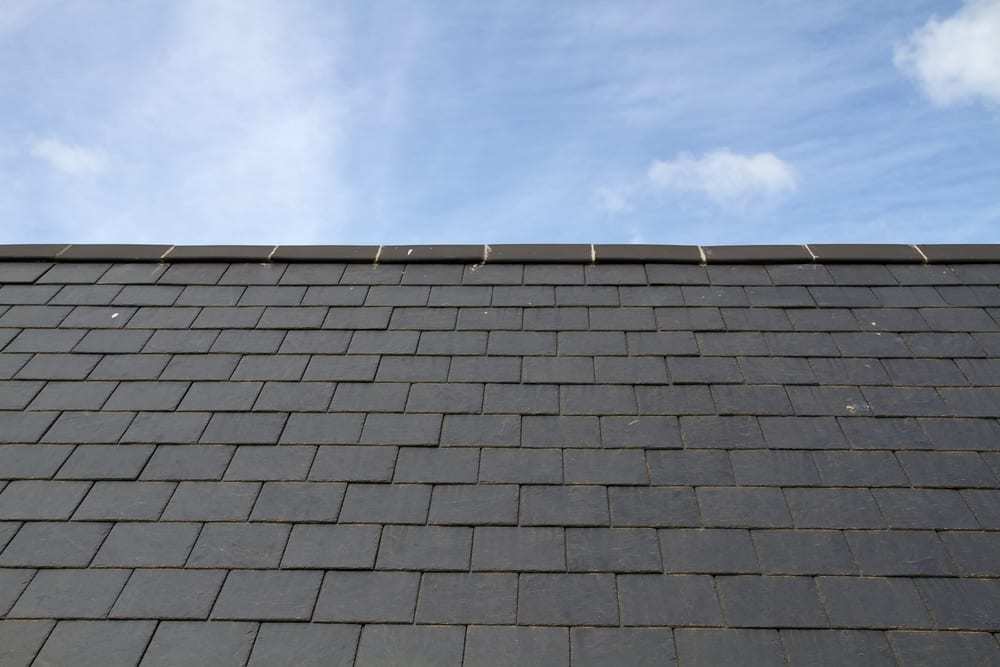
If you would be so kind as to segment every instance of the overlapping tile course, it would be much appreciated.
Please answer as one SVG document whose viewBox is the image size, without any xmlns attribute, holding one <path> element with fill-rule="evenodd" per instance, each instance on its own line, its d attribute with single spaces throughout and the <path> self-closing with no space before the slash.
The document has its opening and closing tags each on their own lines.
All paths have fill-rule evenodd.
<svg viewBox="0 0 1000 667">
<path fill-rule="evenodd" d="M 873 263 L 734 264 L 601 263 L 460 264 L 427 250 L 416 263 L 145 262 L 160 256 L 142 247 L 129 249 L 132 264 L 77 250 L 80 260 L 0 262 L 0 615 L 0 664 L 463 664 L 999 664 L 1000 653 L 1000 263 L 900 264 L 888 249 Z M 814 246 L 817 259 L 842 257 L 842 248 Z M 715 255 L 738 263 L 754 260 L 745 249 Z"/>
</svg>

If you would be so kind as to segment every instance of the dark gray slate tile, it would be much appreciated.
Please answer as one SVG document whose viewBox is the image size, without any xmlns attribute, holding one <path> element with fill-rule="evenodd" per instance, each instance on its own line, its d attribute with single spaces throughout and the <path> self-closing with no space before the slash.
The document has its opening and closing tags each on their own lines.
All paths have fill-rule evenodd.
<svg viewBox="0 0 1000 667">
<path fill-rule="evenodd" d="M 517 575 L 493 573 L 428 573 L 422 576 L 415 621 L 421 623 L 460 624 L 511 624 L 515 622 L 516 610 Z"/>
<path fill-rule="evenodd" d="M 411 626 L 367 625 L 363 630 L 360 641 L 355 665 L 362 667 L 388 665 L 410 665 L 419 664 L 447 666 L 458 666 L 462 664 L 463 641 L 465 633 L 461 626 Z M 513 267 L 491 267 L 495 268 L 515 268 Z"/>
<path fill-rule="evenodd" d="M 339 519 L 343 523 L 396 523 L 421 524 L 426 521 L 431 495 L 431 487 L 427 485 L 411 484 L 407 485 L 363 484 L 349 484 Z"/>
<path fill-rule="evenodd" d="M 995 532 L 956 531 L 940 533 L 940 537 L 946 546 L 952 561 L 956 563 L 958 570 L 962 575 L 981 576 L 998 576 L 1000 572 L 1000 536 Z M 951 572 L 936 572 L 934 574 L 943 574 Z"/>
<path fill-rule="evenodd" d="M 892 651 L 883 632 L 857 630 L 782 630 L 780 634 L 791 664 L 807 666 L 834 665 L 868 665 L 890 667 L 896 664 Z"/>
<path fill-rule="evenodd" d="M 717 448 L 722 449 L 745 448 L 764 448 L 764 440 L 756 418 L 745 416 L 685 416 L 680 418 L 680 429 L 684 446 L 690 448 Z"/>
<path fill-rule="evenodd" d="M 7 567 L 87 567 L 111 527 L 108 523 L 29 522 L 24 524 L 0 555 L 0 566 Z"/>
<path fill-rule="evenodd" d="M 702 519 L 706 526 L 725 527 L 787 527 L 791 525 L 791 519 L 781 490 L 768 488 L 713 487 L 701 487 L 696 490 Z"/>
<path fill-rule="evenodd" d="M 376 525 L 319 525 L 297 524 L 293 528 L 282 559 L 282 568 L 367 569 L 373 567 L 380 535 L 380 527 Z"/>
<path fill-rule="evenodd" d="M 195 443 L 201 435 L 209 421 L 210 414 L 206 413 L 167 413 L 145 412 L 136 415 L 122 438 L 122 442 L 171 443 Z"/>
<path fill-rule="evenodd" d="M 742 664 L 779 667 L 786 664 L 781 642 L 777 631 L 769 629 L 754 630 L 748 629 L 682 629 L 675 630 L 675 638 L 677 655 L 681 664 L 696 667 L 707 667 L 726 664 Z"/>
<path fill-rule="evenodd" d="M 405 570 L 467 570 L 469 566 L 473 528 L 459 527 L 419 526 L 386 526 L 383 530 L 376 566 L 380 569 Z"/>
<path fill-rule="evenodd" d="M 281 444 L 352 444 L 357 442 L 362 430 L 364 416 L 359 414 L 314 414 L 292 413 L 281 435 Z"/>
<path fill-rule="evenodd" d="M 851 531 L 845 534 L 863 575 L 898 576 L 935 576 L 956 574 L 942 542 L 934 531 L 913 531 L 894 530 L 890 531 Z"/>
<path fill-rule="evenodd" d="M 239 620 L 309 620 L 322 580 L 321 572 L 301 571 L 289 572 L 281 571 L 243 570 L 230 572 L 215 603 L 212 612 L 212 619 Z"/>
<path fill-rule="evenodd" d="M 922 628 L 931 627 L 931 619 L 913 581 L 909 579 L 895 578 L 818 577 L 817 584 L 822 595 L 831 623 L 838 627 L 865 628 Z"/>
<path fill-rule="evenodd" d="M 38 571 L 8 615 L 12 618 L 103 618 L 107 614 L 129 575 L 129 570 L 94 570 L 59 569 Z"/>
<path fill-rule="evenodd" d="M 404 445 L 430 445 L 437 444 L 440 434 L 442 419 L 442 415 L 406 414 L 371 414 L 366 417 L 360 440 L 361 444 Z"/>
<path fill-rule="evenodd" d="M 754 545 L 751 540 L 749 531 L 733 529 L 671 529 L 658 530 L 665 573 L 708 573 L 717 574 L 754 573 L 759 571 Z"/>
<path fill-rule="evenodd" d="M 109 614 L 110 618 L 193 619 L 207 619 L 213 604 L 226 576 L 225 570 L 142 569 L 134 571 Z"/>
<path fill-rule="evenodd" d="M 569 484 L 647 484 L 649 480 L 643 451 L 639 450 L 613 449 L 615 450 L 569 450 L 564 453 L 564 481 Z"/>
<path fill-rule="evenodd" d="M 428 523 L 468 525 L 486 524 L 493 525 L 516 524 L 518 511 L 518 487 L 514 485 L 448 485 L 440 484 L 434 487 L 428 519 Z"/>
<path fill-rule="evenodd" d="M 236 444 L 275 444 L 278 440 L 286 421 L 286 415 L 281 413 L 255 414 L 227 413 L 215 413 L 211 418 L 200 439 L 201 443 Z"/>
<path fill-rule="evenodd" d="M 162 519 L 173 521 L 242 521 L 247 519 L 261 487 L 260 483 L 230 482 L 212 482 L 184 481 L 179 484 L 163 513 Z"/>
<path fill-rule="evenodd" d="M 677 626 L 709 626 L 722 624 L 722 616 L 711 577 L 692 575 L 622 575 L 618 577 L 619 595 L 621 600 L 622 620 L 623 625 L 654 626 L 668 625 Z"/>
<path fill-rule="evenodd" d="M 69 518 L 90 487 L 90 483 L 84 482 L 15 480 L 9 483 L 0 493 L 0 519 L 57 520 L 65 520 Z"/>
<path fill-rule="evenodd" d="M 695 494 L 690 487 L 610 487 L 608 491 L 612 526 L 646 526 L 655 527 L 678 526 L 698 526 L 700 522 Z"/>
<path fill-rule="evenodd" d="M 896 631 L 888 633 L 888 637 L 896 654 L 903 664 L 945 664 L 949 663 L 971 665 L 989 665 L 1000 661 L 1000 647 L 992 636 L 986 633 L 972 632 L 933 632 Z"/>
<path fill-rule="evenodd" d="M 675 657 L 673 635 L 669 629 L 638 628 L 572 628 L 571 633 L 571 648 L 574 665 L 589 666 L 634 664 L 638 665 L 673 664 Z"/>
<path fill-rule="evenodd" d="M 0 445 L 0 479 L 45 479 L 53 476 L 73 450 L 72 446 L 56 445 Z"/>
<path fill-rule="evenodd" d="M 309 473 L 309 479 L 323 481 L 345 481 L 349 482 L 364 481 L 389 481 L 392 477 L 397 453 L 395 447 L 366 446 L 362 447 L 350 446 L 319 446 Z"/>
<path fill-rule="evenodd" d="M 951 490 L 911 489 L 877 489 L 872 491 L 885 517 L 887 525 L 892 528 L 933 529 L 955 529 L 978 528 L 977 521 L 959 492 Z"/>
<path fill-rule="evenodd" d="M 538 664 L 553 667 L 568 667 L 570 663 L 568 630 L 564 628 L 495 626 L 470 626 L 466 634 L 464 658 L 463 664 L 469 667 L 516 667 L 526 664 Z"/>
<path fill-rule="evenodd" d="M 378 623 L 412 623 L 417 598 L 420 575 L 415 572 L 354 572 L 330 571 L 326 575 L 315 606 L 314 620 L 321 621 Z"/>
<path fill-rule="evenodd" d="M 96 567 L 179 567 L 183 566 L 200 532 L 199 523 L 126 523 L 116 523 L 103 542 L 92 563 Z"/>
<path fill-rule="evenodd" d="M 245 664 L 257 633 L 257 624 L 241 622 L 207 622 L 173 621 L 160 623 L 143 657 L 142 667 L 194 664 L 208 664 L 237 667 Z"/>
<path fill-rule="evenodd" d="M 797 575 L 832 574 L 856 574 L 858 570 L 847 541 L 840 531 L 800 530 L 754 530 L 752 535 L 763 573 L 768 574 Z"/>
<path fill-rule="evenodd" d="M 0 663 L 14 667 L 28 667 L 56 623 L 51 620 L 5 620 L 0 622 Z"/>
<path fill-rule="evenodd" d="M 522 525 L 608 525 L 610 519 L 607 498 L 607 491 L 605 487 L 593 486 L 527 486 L 521 489 L 520 510 L 520 521 Z"/>
<path fill-rule="evenodd" d="M 63 412 L 44 436 L 44 442 L 67 443 L 115 443 L 124 434 L 134 415 L 130 412 L 116 413 L 70 412 Z"/>
<path fill-rule="evenodd" d="M 607 574 L 522 574 L 519 579 L 517 620 L 521 625 L 617 625 L 619 621 L 618 604 L 614 576 Z"/>
<path fill-rule="evenodd" d="M 254 521 L 292 521 L 321 522 L 334 521 L 338 516 L 344 496 L 346 485 L 341 483 L 309 481 L 311 482 L 265 482 L 250 517 Z"/>
<path fill-rule="evenodd" d="M 73 516 L 74 520 L 157 520 L 174 491 L 176 484 L 172 482 L 99 481 L 94 484 L 87 495 L 77 509 Z"/>
<path fill-rule="evenodd" d="M 309 446 L 286 446 L 276 447 L 240 446 L 236 451 L 225 474 L 225 479 L 233 481 L 282 480 L 305 480 L 317 448 Z"/>
<path fill-rule="evenodd" d="M 360 631 L 359 626 L 345 625 L 265 623 L 260 626 L 249 662 L 250 667 L 283 664 L 307 667 L 334 666 L 349 667 L 353 664 Z"/>
<path fill-rule="evenodd" d="M 727 622 L 731 625 L 745 627 L 821 627 L 827 625 L 827 619 L 812 579 L 807 577 L 751 576 L 726 576 L 715 578 Z"/>
<path fill-rule="evenodd" d="M 880 528 L 886 524 L 870 491 L 866 489 L 795 488 L 786 490 L 785 495 L 797 528 Z"/>
<path fill-rule="evenodd" d="M 660 557 L 660 549 L 656 531 L 644 528 L 570 528 L 566 532 L 568 568 L 572 571 L 599 572 L 657 572 L 663 569 Z"/>
<path fill-rule="evenodd" d="M 517 447 L 521 440 L 521 417 L 517 415 L 445 415 L 441 435 L 441 445 L 475 445 L 503 447 L 508 446 Z"/>
<path fill-rule="evenodd" d="M 489 483 L 536 484 L 558 484 L 562 482 L 562 453 L 555 449 L 522 450 L 503 448 L 484 448 L 480 457 L 479 481 Z"/>
<path fill-rule="evenodd" d="M 563 528 L 509 527 L 476 527 L 471 562 L 472 570 L 521 571 L 560 571 L 566 568 L 564 533 Z"/>
<path fill-rule="evenodd" d="M 138 663 L 156 626 L 154 621 L 61 621 L 52 631 L 33 664 L 44 665 L 72 664 L 84 667 L 100 667 L 116 665 L 134 665 Z"/>
<path fill-rule="evenodd" d="M 925 578 L 914 580 L 934 618 L 939 629 L 986 630 L 994 631 L 1000 630 L 1000 582 L 994 579 L 961 579 Z"/>
<path fill-rule="evenodd" d="M 287 541 L 290 529 L 289 525 L 249 523 L 210 523 L 203 528 L 188 559 L 187 567 L 208 568 L 277 568 Z"/>
<path fill-rule="evenodd" d="M 600 425 L 597 417 L 591 416 L 524 416 L 522 420 L 522 445 L 526 447 L 598 447 L 601 443 Z"/>
<path fill-rule="evenodd" d="M 233 454 L 234 447 L 223 445 L 158 445 L 143 470 L 140 478 L 152 480 L 220 480 Z"/>
</svg>

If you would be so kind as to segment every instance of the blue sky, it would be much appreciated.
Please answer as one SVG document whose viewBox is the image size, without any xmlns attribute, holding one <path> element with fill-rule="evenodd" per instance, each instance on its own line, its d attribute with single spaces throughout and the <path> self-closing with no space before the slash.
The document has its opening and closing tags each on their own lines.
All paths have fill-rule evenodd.
<svg viewBox="0 0 1000 667">
<path fill-rule="evenodd" d="M 328 2 L 240 0 L 88 1 L 4 0 L 0 20 L 0 242 L 335 243 L 627 242 L 666 243 L 863 242 L 1000 242 L 1000 0 L 879 2 L 737 1 L 575 2 Z"/>
</svg>

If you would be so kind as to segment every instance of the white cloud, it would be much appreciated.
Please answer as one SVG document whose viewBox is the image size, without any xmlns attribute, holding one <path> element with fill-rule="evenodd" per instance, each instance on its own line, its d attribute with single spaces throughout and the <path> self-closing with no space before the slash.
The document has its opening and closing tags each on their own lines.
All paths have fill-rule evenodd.
<svg viewBox="0 0 1000 667">
<path fill-rule="evenodd" d="M 682 192 L 699 192 L 719 202 L 744 202 L 758 197 L 778 195 L 796 189 L 797 177 L 793 167 L 772 153 L 745 155 L 734 153 L 727 149 L 721 149 L 696 157 L 684 152 L 670 161 L 654 161 L 647 173 L 649 181 L 655 188 L 676 190 Z"/>
<path fill-rule="evenodd" d="M 53 137 L 34 141 L 31 147 L 31 154 L 57 170 L 73 176 L 95 175 L 105 170 L 107 159 L 102 151 L 65 143 Z"/>
<path fill-rule="evenodd" d="M 899 69 L 919 82 L 927 96 L 936 104 L 944 106 L 980 98 L 1000 104 L 1000 0 L 971 0 L 954 15 L 943 20 L 933 17 L 895 49 L 894 62 Z"/>
</svg>

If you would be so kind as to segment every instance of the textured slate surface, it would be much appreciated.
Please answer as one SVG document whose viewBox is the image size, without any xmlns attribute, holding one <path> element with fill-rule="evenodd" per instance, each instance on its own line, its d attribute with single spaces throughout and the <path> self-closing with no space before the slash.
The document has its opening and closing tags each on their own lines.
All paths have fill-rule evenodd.
<svg viewBox="0 0 1000 667">
<path fill-rule="evenodd" d="M 57 262 L 0 262 L 0 636 L 0 664 L 469 664 L 621 665 L 626 664 L 1000 664 L 1000 264 L 434 264 L 450 256 L 428 252 L 408 264 L 296 263 L 115 263 L 82 251 Z M 716 252 L 712 261 L 753 262 L 755 249 Z M 835 262 L 842 249 L 817 246 Z"/>
</svg>

